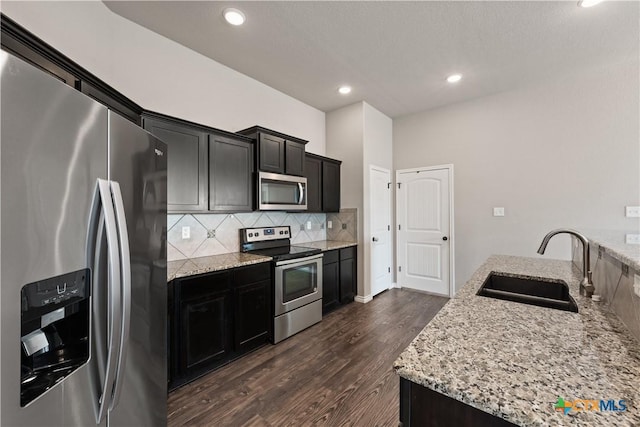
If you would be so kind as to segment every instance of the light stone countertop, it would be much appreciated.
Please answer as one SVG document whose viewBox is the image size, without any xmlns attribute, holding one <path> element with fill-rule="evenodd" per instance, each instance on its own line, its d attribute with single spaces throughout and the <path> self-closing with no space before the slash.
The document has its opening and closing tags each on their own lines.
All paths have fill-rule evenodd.
<svg viewBox="0 0 640 427">
<path fill-rule="evenodd" d="M 271 261 L 272 257 L 243 253 L 228 253 L 224 254 L 202 257 L 176 261 L 171 261 L 167 263 L 167 281 L 169 282 L 174 279 L 179 278 L 228 269 Z"/>
<path fill-rule="evenodd" d="M 234 268 L 248 265 L 271 261 L 271 257 L 239 252 L 181 260 L 167 262 L 167 282 L 180 278 L 200 274 Z M 294 246 L 310 247 L 320 249 L 326 251 L 354 246 L 356 246 L 358 242 L 346 242 L 338 241 L 325 240 L 319 241 L 301 243 Z"/>
<path fill-rule="evenodd" d="M 613 313 L 591 300 L 579 295 L 580 272 L 568 261 L 493 255 L 483 264 L 460 291 L 442 309 L 395 361 L 394 370 L 404 378 L 518 425 L 527 426 L 640 426 L 640 345 Z M 571 294 L 578 304 L 579 314 L 484 297 L 475 294 L 491 271 L 516 274 L 525 277 L 541 277 L 565 280 L 569 285 Z M 566 415 L 553 409 L 559 396 L 569 401 L 577 399 L 625 399 L 627 406 L 626 412 L 571 412 Z"/>
<path fill-rule="evenodd" d="M 632 244 L 626 243 L 627 239 L 627 235 L 636 234 L 640 234 L 640 230 L 629 231 L 596 230 L 582 229 L 578 229 L 587 237 L 591 243 L 594 243 L 603 248 L 606 253 L 637 271 L 640 271 L 640 244 Z"/>
</svg>

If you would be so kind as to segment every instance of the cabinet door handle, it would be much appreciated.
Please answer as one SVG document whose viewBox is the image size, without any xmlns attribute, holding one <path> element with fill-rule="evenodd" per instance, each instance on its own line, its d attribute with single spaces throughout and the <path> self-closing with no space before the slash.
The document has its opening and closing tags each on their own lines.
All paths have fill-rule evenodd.
<svg viewBox="0 0 640 427">
<path fill-rule="evenodd" d="M 445 235 L 442 239 L 443 241 L 447 241 L 448 239 L 447 235 L 446 237 Z"/>
<path fill-rule="evenodd" d="M 376 237 L 374 237 L 372 238 L 373 242 L 377 242 L 380 240 Z"/>
</svg>

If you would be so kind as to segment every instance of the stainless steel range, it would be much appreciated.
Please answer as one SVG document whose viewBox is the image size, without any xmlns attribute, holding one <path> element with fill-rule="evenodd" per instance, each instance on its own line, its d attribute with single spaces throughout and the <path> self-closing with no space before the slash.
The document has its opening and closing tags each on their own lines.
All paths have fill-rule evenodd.
<svg viewBox="0 0 640 427">
<path fill-rule="evenodd" d="M 251 253 L 269 256 L 273 257 L 274 297 L 274 344 L 279 342 L 320 321 L 322 317 L 322 255 L 320 249 L 290 245 L 290 238 L 291 233 L 289 225 L 278 227 L 250 228 L 241 229 L 241 251 Z"/>
</svg>

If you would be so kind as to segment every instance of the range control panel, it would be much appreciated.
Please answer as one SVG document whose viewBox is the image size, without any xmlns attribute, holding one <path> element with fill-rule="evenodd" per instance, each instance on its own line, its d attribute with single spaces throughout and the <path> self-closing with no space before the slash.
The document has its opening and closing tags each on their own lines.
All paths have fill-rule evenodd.
<svg viewBox="0 0 640 427">
<path fill-rule="evenodd" d="M 279 226 L 277 227 L 249 228 L 241 229 L 241 242 L 244 243 L 260 242 L 265 241 L 283 239 L 290 239 L 290 226 Z"/>
</svg>

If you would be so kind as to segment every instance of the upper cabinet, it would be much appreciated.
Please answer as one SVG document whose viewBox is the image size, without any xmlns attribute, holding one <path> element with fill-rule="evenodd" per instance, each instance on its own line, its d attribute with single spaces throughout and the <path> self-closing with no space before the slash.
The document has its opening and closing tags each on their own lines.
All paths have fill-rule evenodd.
<svg viewBox="0 0 640 427">
<path fill-rule="evenodd" d="M 253 207 L 254 166 L 253 153 L 254 147 L 252 142 L 236 136 L 231 137 L 215 134 L 210 134 L 209 139 L 209 210 L 219 212 L 234 212 L 251 211 Z"/>
<path fill-rule="evenodd" d="M 305 175 L 307 178 L 307 212 L 338 212 L 340 209 L 340 173 L 341 161 L 336 160 L 313 154 L 307 153 L 305 157 Z"/>
<path fill-rule="evenodd" d="M 236 133 L 250 137 L 257 141 L 257 166 L 260 171 L 291 175 L 300 176 L 305 176 L 305 145 L 308 141 L 287 135 L 268 129 L 257 126 L 249 128 Z"/>
<path fill-rule="evenodd" d="M 204 212 L 238 212 L 253 210 L 254 166 L 253 154 L 254 144 L 250 138 L 151 112 L 144 112 L 143 117 L 143 127 L 166 143 L 168 147 L 168 178 L 167 189 L 168 211 L 173 213 Z"/>
</svg>

